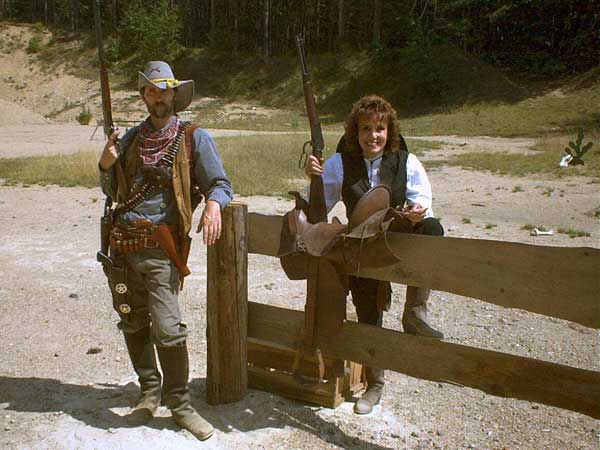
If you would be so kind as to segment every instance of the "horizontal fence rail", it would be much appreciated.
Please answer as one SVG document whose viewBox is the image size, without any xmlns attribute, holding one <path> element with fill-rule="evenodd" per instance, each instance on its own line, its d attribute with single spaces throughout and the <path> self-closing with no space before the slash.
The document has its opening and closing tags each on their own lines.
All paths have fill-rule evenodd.
<svg viewBox="0 0 600 450">
<path fill-rule="evenodd" d="M 493 395 L 537 402 L 582 413 L 600 419 L 600 373 L 549 362 L 441 341 L 417 337 L 403 333 L 354 322 L 345 321 L 340 333 L 334 337 L 317 337 L 318 346 L 326 358 L 337 358 L 350 360 L 367 365 L 392 370 L 422 379 L 452 383 L 477 389 Z M 284 348 L 295 349 L 301 339 L 304 320 L 303 312 L 252 302 L 248 302 L 248 338 L 276 343 Z"/>
<path fill-rule="evenodd" d="M 397 233 L 388 233 L 387 240 L 390 247 L 399 259 L 396 264 L 383 268 L 360 269 L 360 276 L 416 286 L 424 286 L 443 291 L 474 298 L 501 306 L 520 309 L 556 318 L 572 321 L 591 328 L 600 328 L 600 250 L 591 248 L 551 247 L 499 241 L 427 236 Z M 249 253 L 277 256 L 283 220 L 283 216 L 249 213 Z M 377 258 L 366 249 L 360 259 Z"/>
</svg>

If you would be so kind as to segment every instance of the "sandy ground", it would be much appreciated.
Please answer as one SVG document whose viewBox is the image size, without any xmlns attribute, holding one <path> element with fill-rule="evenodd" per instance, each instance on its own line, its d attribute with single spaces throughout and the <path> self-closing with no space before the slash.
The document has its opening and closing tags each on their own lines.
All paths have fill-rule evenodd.
<svg viewBox="0 0 600 450">
<path fill-rule="evenodd" d="M 360 449 L 433 448 L 456 449 L 597 449 L 600 441 L 600 422 L 580 414 L 529 402 L 495 397 L 467 388 L 424 381 L 388 371 L 383 405 L 366 418 L 352 414 L 352 400 L 334 410 L 313 406 L 252 389 L 243 402 L 210 408 L 205 401 L 206 352 L 206 251 L 197 238 L 190 261 L 193 272 L 181 297 L 184 313 L 191 332 L 191 384 L 197 409 L 218 429 L 214 436 L 203 444 L 172 424 L 166 411 L 147 426 L 129 429 L 123 418 L 136 397 L 135 377 L 115 321 L 103 273 L 94 258 L 98 243 L 98 223 L 103 199 L 99 189 L 1 186 L 0 191 L 0 268 L 0 327 L 3 331 L 2 364 L 0 370 L 0 447 L 8 449 L 164 449 L 168 448 L 269 449 L 355 448 Z M 598 185 L 581 178 L 557 180 L 507 178 L 450 168 L 429 171 L 435 193 L 435 213 L 440 216 L 449 236 L 495 239 L 546 245 L 600 247 L 598 219 L 585 214 L 597 197 Z M 538 358 L 582 368 L 600 370 L 598 333 L 579 325 L 436 291 L 432 297 L 432 321 L 445 332 L 447 341 Z M 299 309 L 303 307 L 304 283 L 288 281 L 274 258 L 250 255 L 249 299 Z M 556 227 L 574 227 L 592 232 L 589 238 L 571 239 L 564 235 L 534 237 L 520 228 L 526 223 Z M 290 200 L 265 197 L 240 198 L 252 211 L 280 214 L 291 208 Z M 385 327 L 399 330 L 405 287 L 394 286 L 394 305 L 385 318 Z M 511 192 L 516 184 L 523 186 L 523 192 Z M 91 348 L 101 349 L 101 353 L 88 353 Z M 553 187 L 550 196 L 542 194 Z"/>
<path fill-rule="evenodd" d="M 103 198 L 100 189 L 2 186 L 0 181 L 0 323 L 3 344 L 0 363 L 0 448 L 10 450 L 99 449 L 148 450 L 205 448 L 210 449 L 497 449 L 598 449 L 600 445 L 600 422 L 584 415 L 539 404 L 491 396 L 470 388 L 424 381 L 389 371 L 382 405 L 366 418 L 352 414 L 353 398 L 335 410 L 309 405 L 253 389 L 242 402 L 210 408 L 205 401 L 206 359 L 206 248 L 196 239 L 189 264 L 194 272 L 187 280 L 181 303 L 190 331 L 191 383 L 195 407 L 216 427 L 216 434 L 204 443 L 175 427 L 164 408 L 148 426 L 129 428 L 124 419 L 137 395 L 135 380 L 100 265 L 95 260 Z M 592 213 L 600 204 L 600 184 L 595 180 L 577 177 L 554 180 L 539 177 L 511 178 L 445 167 L 429 171 L 435 194 L 434 207 L 449 236 L 501 240 L 553 246 L 600 247 L 600 222 Z M 42 63 L 39 55 L 25 52 L 32 30 L 0 23 L 0 52 L 3 62 L 0 87 L 0 158 L 73 152 L 103 147 L 101 129 L 91 138 L 95 127 L 75 125 L 74 119 L 81 105 L 88 105 L 98 117 L 97 81 L 77 78 L 63 62 Z M 599 332 L 580 325 L 437 291 L 431 298 L 432 322 L 445 332 L 447 341 L 600 371 Z M 275 258 L 250 255 L 249 300 L 302 310 L 305 283 L 287 281 Z M 426 137 L 447 143 L 424 157 L 424 162 L 465 151 L 527 151 L 534 141 L 477 137 Z M 242 198 L 253 212 L 284 214 L 293 204 L 287 199 L 265 197 Z M 590 232 L 592 237 L 572 239 L 562 234 L 534 237 L 522 228 L 526 223 L 551 229 L 573 228 Z M 385 317 L 384 327 L 399 330 L 405 286 L 395 285 L 392 309 Z M 130 105 L 130 93 L 117 93 L 115 102 Z M 235 130 L 214 130 L 212 135 L 243 134 Z M 54 125 L 45 116 L 62 122 Z"/>
</svg>

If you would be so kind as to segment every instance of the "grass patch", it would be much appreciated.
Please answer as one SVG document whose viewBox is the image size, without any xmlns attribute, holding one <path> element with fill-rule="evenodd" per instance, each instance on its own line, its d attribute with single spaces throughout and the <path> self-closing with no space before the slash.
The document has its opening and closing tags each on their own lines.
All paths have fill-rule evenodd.
<svg viewBox="0 0 600 450">
<path fill-rule="evenodd" d="M 38 34 L 36 34 L 30 38 L 28 42 L 27 49 L 26 48 L 27 53 L 39 53 L 43 46 L 43 36 Z"/>
<path fill-rule="evenodd" d="M 274 196 L 287 195 L 288 190 L 302 190 L 309 184 L 302 169 L 297 166 L 304 142 L 309 138 L 309 132 L 305 134 L 297 133 L 270 135 L 223 137 L 215 139 L 226 171 L 233 184 L 236 195 L 270 195 Z M 69 187 L 74 186 L 97 187 L 98 181 L 97 162 L 101 152 L 97 151 L 88 151 L 67 155 L 38 156 L 9 159 L 0 159 L 0 176 L 10 185 L 21 183 L 28 185 L 35 184 L 47 185 L 52 184 Z M 328 158 L 335 150 L 340 134 L 336 133 L 325 133 L 326 150 L 323 155 Z M 425 141 L 416 141 L 414 146 L 421 153 L 427 150 L 429 143 L 433 146 L 438 144 Z"/>
<path fill-rule="evenodd" d="M 522 230 L 532 231 L 530 230 L 536 229 L 543 232 L 548 231 L 548 230 L 546 227 L 542 226 L 537 226 L 530 224 L 526 224 L 521 227 Z"/>
<path fill-rule="evenodd" d="M 435 141 L 431 141 L 416 139 L 406 139 L 407 146 L 410 152 L 418 156 L 422 156 L 426 152 L 430 150 L 437 150 L 441 148 L 444 142 Z M 429 161 L 427 164 L 429 168 Z"/>
<path fill-rule="evenodd" d="M 304 170 L 298 167 L 298 163 L 303 144 L 308 137 L 301 134 L 282 134 L 280 135 L 262 136 L 224 137 L 215 139 L 217 147 L 227 173 L 232 182 L 236 194 L 245 195 L 262 195 L 287 196 L 288 190 L 302 190 L 309 184 L 304 174 Z M 334 150 L 339 138 L 337 134 L 325 134 L 325 141 L 329 149 L 324 156 L 328 157 Z"/>
<path fill-rule="evenodd" d="M 563 228 L 559 228 L 557 231 L 558 233 L 567 235 L 571 238 L 588 237 L 592 236 L 591 235 L 590 233 L 583 230 L 573 229 L 571 228 L 567 229 Z"/>
<path fill-rule="evenodd" d="M 37 184 L 44 185 L 56 184 L 60 186 L 71 187 L 75 186 L 94 187 L 98 186 L 99 180 L 97 167 L 99 155 L 99 151 L 85 151 L 68 155 L 60 155 L 25 157 L 10 159 L 0 159 L 0 178 L 4 178 L 7 185 L 15 185 L 21 183 L 25 185 Z"/>
<path fill-rule="evenodd" d="M 470 218 L 466 217 L 463 217 L 461 220 L 463 224 L 470 224 L 472 223 Z"/>
<path fill-rule="evenodd" d="M 489 223 L 485 225 L 485 229 L 492 229 L 497 227 L 497 224 L 495 224 Z"/>
<path fill-rule="evenodd" d="M 298 168 L 298 163 L 303 143 L 309 138 L 308 134 L 287 134 L 267 136 L 253 136 L 216 138 L 217 146 L 227 173 L 233 184 L 235 193 L 242 195 L 261 195 L 286 196 L 289 190 L 304 190 L 308 184 L 303 169 Z M 324 137 L 327 148 L 324 154 L 326 159 L 334 153 L 340 134 L 336 133 L 326 133 Z M 438 145 L 438 143 L 423 141 L 412 141 L 407 144 L 413 150 L 421 153 Z"/>
<path fill-rule="evenodd" d="M 402 127 L 408 134 L 419 135 L 437 135 L 454 134 L 459 135 L 526 136 L 542 136 L 549 133 L 573 132 L 580 127 L 588 128 L 597 127 L 600 120 L 598 105 L 600 101 L 600 85 L 595 85 L 585 89 L 571 91 L 567 90 L 559 95 L 548 94 L 538 97 L 527 98 L 514 103 L 493 102 L 463 105 L 445 112 L 401 119 Z"/>
<path fill-rule="evenodd" d="M 522 186 L 518 185 L 516 186 L 514 186 L 511 192 L 514 193 L 523 192 L 524 190 Z"/>
<path fill-rule="evenodd" d="M 461 154 L 444 160 L 428 161 L 428 168 L 442 165 L 456 166 L 479 171 L 488 171 L 502 175 L 519 176 L 525 176 L 533 174 L 549 174 L 557 177 L 577 175 L 592 177 L 600 177 L 600 150 L 592 149 L 585 157 L 585 166 L 571 166 L 564 168 L 557 166 L 564 153 L 565 142 L 569 140 L 569 135 L 543 138 L 534 146 L 535 153 L 523 154 L 492 152 L 476 152 Z M 600 143 L 600 133 L 595 132 L 591 141 Z M 553 189 L 549 188 L 542 194 L 548 196 L 552 194 Z M 517 185 L 512 192 L 520 192 Z"/>
</svg>

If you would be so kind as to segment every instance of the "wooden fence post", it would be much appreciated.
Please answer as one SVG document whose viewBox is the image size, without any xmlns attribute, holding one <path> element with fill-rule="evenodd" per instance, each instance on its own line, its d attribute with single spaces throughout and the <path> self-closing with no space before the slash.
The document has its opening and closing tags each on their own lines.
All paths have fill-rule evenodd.
<svg viewBox="0 0 600 450">
<path fill-rule="evenodd" d="M 247 391 L 247 331 L 248 309 L 247 296 L 248 238 L 247 206 L 242 203 L 233 202 L 222 211 L 222 232 L 220 240 L 208 249 L 207 282 L 207 402 L 213 405 L 234 402 L 243 399 Z"/>
</svg>

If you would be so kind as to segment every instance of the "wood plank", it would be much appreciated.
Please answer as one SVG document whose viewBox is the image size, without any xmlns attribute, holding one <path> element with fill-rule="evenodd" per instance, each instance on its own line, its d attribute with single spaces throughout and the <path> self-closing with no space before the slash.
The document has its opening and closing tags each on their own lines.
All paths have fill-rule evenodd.
<svg viewBox="0 0 600 450">
<path fill-rule="evenodd" d="M 587 327 L 600 328 L 600 249 L 584 247 L 553 247 L 487 240 L 424 236 L 396 233 L 388 233 L 388 243 L 400 260 L 387 268 L 365 269 L 365 262 L 377 259 L 381 248 L 365 249 L 361 258 L 361 276 L 416 286 L 422 286 L 475 298 L 501 306 L 521 309 L 582 324 Z M 252 253 L 277 256 L 278 238 L 281 232 L 282 216 L 267 216 L 250 214 L 249 247 Z"/>
<path fill-rule="evenodd" d="M 361 379 L 362 365 L 348 361 L 346 362 L 347 370 L 343 377 L 334 377 L 332 359 L 324 359 L 325 365 L 325 382 L 314 386 L 316 390 L 312 390 L 313 387 L 299 384 L 294 380 L 290 369 L 294 361 L 295 351 L 290 348 L 254 338 L 248 338 L 249 387 L 256 388 L 330 407 L 335 407 L 358 391 L 365 387 Z M 303 359 L 299 369 L 300 373 L 312 377 L 316 377 L 318 373 L 317 361 L 313 357 L 313 360 Z"/>
<path fill-rule="evenodd" d="M 212 405 L 239 401 L 246 395 L 248 383 L 247 378 L 247 271 L 248 267 L 247 240 L 247 206 L 233 201 L 222 213 L 222 234 L 219 241 L 208 249 L 207 310 L 207 402 Z"/>
<path fill-rule="evenodd" d="M 302 311 L 267 305 L 250 301 L 248 303 L 248 338 L 271 342 L 284 347 L 291 348 L 298 348 L 303 336 L 302 332 L 304 320 L 304 315 Z M 265 317 L 256 317 L 265 312 Z"/>
<path fill-rule="evenodd" d="M 249 253 L 273 256 L 277 256 L 279 252 L 280 237 L 282 226 L 283 216 L 275 215 L 265 215 L 257 213 L 248 213 L 249 229 L 248 249 Z"/>
<path fill-rule="evenodd" d="M 388 242 L 400 259 L 396 265 L 381 269 L 365 269 L 361 271 L 361 276 L 392 281 L 415 286 L 429 286 L 435 289 L 475 298 L 506 307 L 517 308 L 557 318 L 573 321 L 592 328 L 600 328 L 600 250 L 591 248 L 553 247 L 487 240 L 424 236 L 395 233 L 389 233 Z M 364 258 L 373 257 L 367 253 Z"/>
<path fill-rule="evenodd" d="M 326 358 L 338 358 L 392 370 L 411 376 L 428 380 L 455 383 L 477 389 L 493 395 L 537 402 L 585 414 L 600 419 L 600 372 L 592 371 L 489 350 L 485 350 L 457 344 L 417 337 L 394 331 L 346 321 L 337 337 L 318 338 L 318 345 Z M 279 342 L 292 341 L 285 328 L 274 329 L 271 325 L 283 316 L 287 325 L 293 328 L 301 326 L 303 319 L 302 312 L 249 302 L 249 336 L 260 339 L 267 334 Z"/>
<path fill-rule="evenodd" d="M 296 382 L 291 375 L 276 371 L 271 371 L 258 367 L 248 366 L 248 373 L 249 387 L 275 393 L 287 397 L 332 408 L 338 406 L 343 400 L 341 394 L 336 392 L 336 381 L 329 381 L 313 386 L 305 386 Z"/>
<path fill-rule="evenodd" d="M 272 368 L 284 372 L 292 373 L 293 365 L 297 350 L 292 348 L 270 342 L 252 338 L 248 338 L 248 363 L 255 366 L 267 368 Z M 309 355 L 304 355 L 300 362 L 298 370 L 300 374 L 312 377 L 318 377 L 318 362 L 316 358 Z M 333 370 L 333 361 L 329 359 L 325 359 L 325 379 L 329 379 L 334 377 Z"/>
</svg>

